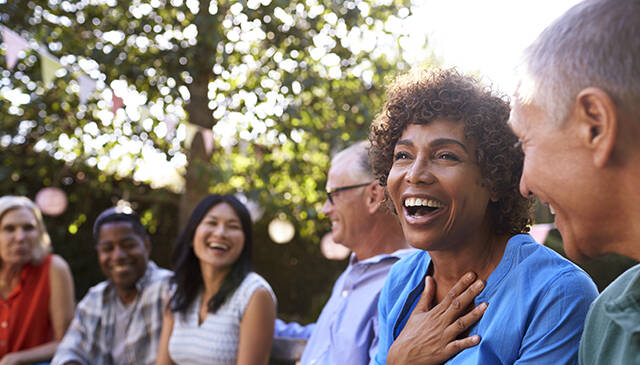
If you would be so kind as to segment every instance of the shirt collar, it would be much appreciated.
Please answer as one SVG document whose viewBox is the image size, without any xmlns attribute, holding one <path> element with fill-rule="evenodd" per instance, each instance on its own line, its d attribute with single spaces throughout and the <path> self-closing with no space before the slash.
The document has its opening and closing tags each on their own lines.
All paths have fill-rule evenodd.
<svg viewBox="0 0 640 365">
<path fill-rule="evenodd" d="M 631 281 L 626 290 L 617 297 L 612 299 L 604 304 L 604 314 L 627 332 L 632 333 L 640 333 L 640 291 L 637 286 L 640 281 L 640 277 L 637 277 Z"/>
<path fill-rule="evenodd" d="M 157 265 L 152 261 L 149 260 L 147 263 L 147 267 L 145 273 L 135 284 L 136 289 L 139 295 L 151 280 L 154 274 L 158 269 Z M 108 280 L 108 287 L 111 289 L 115 289 L 112 281 Z"/>
<path fill-rule="evenodd" d="M 385 253 L 374 256 L 361 261 L 356 258 L 355 253 L 352 252 L 349 259 L 349 265 L 354 265 L 358 263 L 363 264 L 373 264 L 378 263 L 389 258 L 401 259 L 417 251 L 417 249 L 413 248 L 403 248 L 405 249 L 400 249 L 393 252 L 389 254 Z"/>
</svg>

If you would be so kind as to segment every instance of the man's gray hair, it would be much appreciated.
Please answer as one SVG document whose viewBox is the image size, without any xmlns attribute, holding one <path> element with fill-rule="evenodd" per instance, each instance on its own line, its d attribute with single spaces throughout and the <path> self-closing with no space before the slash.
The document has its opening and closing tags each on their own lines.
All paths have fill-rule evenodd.
<svg viewBox="0 0 640 365">
<path fill-rule="evenodd" d="M 606 92 L 618 107 L 629 113 L 640 112 L 640 0 L 587 0 L 574 6 L 543 31 L 534 43 L 526 49 L 520 71 L 522 78 L 519 90 L 519 96 L 522 102 L 535 104 L 543 109 L 551 121 L 560 124 L 569 116 L 577 95 L 583 88 L 596 87 Z"/>
<path fill-rule="evenodd" d="M 332 158 L 332 165 L 339 160 L 349 156 L 356 155 L 355 160 L 356 162 L 350 170 L 354 178 L 368 179 L 371 181 L 375 180 L 369 158 L 369 153 L 368 153 L 370 145 L 369 141 L 365 140 L 354 143 L 338 153 Z"/>
</svg>

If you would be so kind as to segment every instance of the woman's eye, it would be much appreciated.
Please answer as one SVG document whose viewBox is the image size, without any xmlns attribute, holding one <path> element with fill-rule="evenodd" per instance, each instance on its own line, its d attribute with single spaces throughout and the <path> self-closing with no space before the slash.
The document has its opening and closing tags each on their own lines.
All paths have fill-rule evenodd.
<svg viewBox="0 0 640 365">
<path fill-rule="evenodd" d="M 394 161 L 401 160 L 401 159 L 405 159 L 409 158 L 409 154 L 405 152 L 398 152 L 394 154 Z"/>
<path fill-rule="evenodd" d="M 446 160 L 459 161 L 459 158 L 454 154 L 449 152 L 445 152 L 437 155 L 437 158 L 440 159 Z"/>
</svg>

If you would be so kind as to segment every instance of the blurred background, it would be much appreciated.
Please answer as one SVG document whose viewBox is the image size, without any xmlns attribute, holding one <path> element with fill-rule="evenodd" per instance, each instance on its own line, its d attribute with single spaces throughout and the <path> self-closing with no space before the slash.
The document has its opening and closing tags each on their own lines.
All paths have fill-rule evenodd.
<svg viewBox="0 0 640 365">
<path fill-rule="evenodd" d="M 173 241 L 197 201 L 207 193 L 238 193 L 249 206 L 255 222 L 254 266 L 275 289 L 281 318 L 313 322 L 329 296 L 334 281 L 347 264 L 347 251 L 329 240 L 330 223 L 319 212 L 325 198 L 324 189 L 331 153 L 367 136 L 368 127 L 384 101 L 384 85 L 390 78 L 414 65 L 456 65 L 465 72 L 477 73 L 508 95 L 515 87 L 513 71 L 519 53 L 549 22 L 577 1 L 544 1 L 528 4 L 510 1 L 308 0 L 150 0 L 0 0 L 0 132 L 0 194 L 26 194 L 42 207 L 55 250 L 72 265 L 78 299 L 91 286 L 102 280 L 91 236 L 92 223 L 101 211 L 113 205 L 129 205 L 139 213 L 153 238 L 152 260 L 169 268 Z M 601 289 L 634 262 L 613 255 L 584 265 Z M 540 239 L 562 254 L 561 236 L 551 228 Z M 537 206 L 535 223 L 550 223 L 554 220 L 545 207 Z"/>
</svg>

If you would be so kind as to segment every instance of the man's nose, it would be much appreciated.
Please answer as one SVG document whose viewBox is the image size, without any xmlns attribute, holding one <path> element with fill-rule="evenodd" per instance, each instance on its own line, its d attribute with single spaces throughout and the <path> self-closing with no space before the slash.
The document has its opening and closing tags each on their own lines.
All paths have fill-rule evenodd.
<svg viewBox="0 0 640 365">
<path fill-rule="evenodd" d="M 330 199 L 326 198 L 324 203 L 321 209 L 321 211 L 324 215 L 328 216 L 332 210 L 333 206 L 333 204 L 328 200 Z"/>
<path fill-rule="evenodd" d="M 127 257 L 125 256 L 127 255 L 124 249 L 122 248 L 117 244 L 113 246 L 112 256 L 115 258 Z"/>
<path fill-rule="evenodd" d="M 522 174 L 520 179 L 519 188 L 521 195 L 525 197 L 526 198 L 532 198 L 534 195 L 527 185 L 526 180 L 524 174 Z"/>
</svg>

